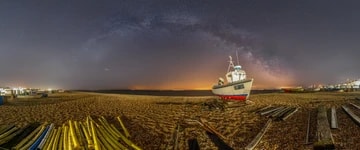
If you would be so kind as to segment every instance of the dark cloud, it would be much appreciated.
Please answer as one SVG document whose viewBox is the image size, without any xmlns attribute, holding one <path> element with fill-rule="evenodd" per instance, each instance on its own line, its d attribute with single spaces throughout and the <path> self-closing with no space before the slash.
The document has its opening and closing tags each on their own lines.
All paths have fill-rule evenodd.
<svg viewBox="0 0 360 150">
<path fill-rule="evenodd" d="M 359 13 L 355 6 L 356 2 L 336 3 L 332 1 L 303 1 L 299 2 L 281 1 L 271 2 L 249 1 L 143 1 L 125 0 L 123 1 L 107 1 L 101 3 L 93 1 L 63 1 L 55 3 L 38 1 L 26 2 L 1 2 L 0 9 L 0 67 L 4 69 L 0 74 L 0 84 L 9 85 L 20 84 L 30 86 L 97 89 L 102 88 L 168 88 L 172 89 L 197 88 L 210 88 L 219 76 L 223 76 L 227 68 L 228 55 L 235 55 L 235 51 L 239 52 L 240 63 L 246 70 L 249 77 L 255 77 L 255 86 L 259 88 L 318 83 L 335 83 L 348 78 L 356 78 L 360 72 L 356 69 L 358 48 L 357 40 L 359 22 L 357 18 Z"/>
</svg>

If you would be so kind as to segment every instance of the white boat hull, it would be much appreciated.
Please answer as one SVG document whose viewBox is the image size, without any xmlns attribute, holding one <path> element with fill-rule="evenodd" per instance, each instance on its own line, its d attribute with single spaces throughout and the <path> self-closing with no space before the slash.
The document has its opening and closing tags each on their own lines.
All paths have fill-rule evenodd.
<svg viewBox="0 0 360 150">
<path fill-rule="evenodd" d="M 248 80 L 244 80 L 231 83 L 223 85 L 217 85 L 213 86 L 212 91 L 212 93 L 222 98 L 223 99 L 229 99 L 243 101 L 247 100 L 249 98 L 252 85 L 253 81 L 253 79 L 246 79 Z"/>
</svg>

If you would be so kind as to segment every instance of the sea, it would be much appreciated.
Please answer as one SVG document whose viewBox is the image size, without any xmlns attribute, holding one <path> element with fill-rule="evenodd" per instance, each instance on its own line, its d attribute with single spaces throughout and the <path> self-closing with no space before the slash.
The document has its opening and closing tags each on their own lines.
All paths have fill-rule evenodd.
<svg viewBox="0 0 360 150">
<path fill-rule="evenodd" d="M 139 95 L 143 95 L 162 96 L 214 96 L 214 94 L 210 91 L 212 90 L 131 90 L 125 89 L 127 90 L 78 90 L 76 91 L 89 92 L 101 93 L 118 94 L 122 94 Z M 282 90 L 275 89 L 272 89 L 268 90 L 251 90 L 251 94 L 257 94 L 274 93 L 279 92 Z"/>
</svg>

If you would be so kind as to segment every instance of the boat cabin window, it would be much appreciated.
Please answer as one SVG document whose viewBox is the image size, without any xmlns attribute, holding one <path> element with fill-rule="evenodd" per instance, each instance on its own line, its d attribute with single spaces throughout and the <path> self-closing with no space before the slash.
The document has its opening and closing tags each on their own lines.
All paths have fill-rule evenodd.
<svg viewBox="0 0 360 150">
<path fill-rule="evenodd" d="M 234 88 L 236 90 L 244 89 L 244 85 L 242 84 L 238 84 L 240 85 L 235 85 Z"/>
</svg>

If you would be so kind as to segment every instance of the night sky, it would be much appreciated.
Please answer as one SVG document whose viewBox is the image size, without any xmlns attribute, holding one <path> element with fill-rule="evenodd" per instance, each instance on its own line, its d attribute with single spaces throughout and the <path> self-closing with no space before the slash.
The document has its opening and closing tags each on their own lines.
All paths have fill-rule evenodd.
<svg viewBox="0 0 360 150">
<path fill-rule="evenodd" d="M 82 89 L 210 89 L 217 81 L 218 77 L 224 77 L 228 66 L 227 62 L 229 54 L 236 58 L 235 51 L 239 52 L 239 62 L 250 77 L 254 78 L 254 89 L 317 84 L 333 84 L 360 77 L 359 61 L 360 47 L 360 1 L 318 0 L 237 0 L 205 1 L 171 0 L 124 0 L 104 1 L 82 0 L 56 1 L 34 0 L 30 1 L 0 1 L 0 86 L 18 86 L 48 88 Z"/>
</svg>

